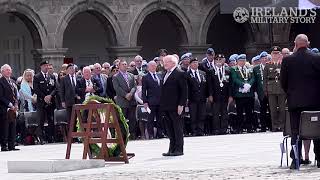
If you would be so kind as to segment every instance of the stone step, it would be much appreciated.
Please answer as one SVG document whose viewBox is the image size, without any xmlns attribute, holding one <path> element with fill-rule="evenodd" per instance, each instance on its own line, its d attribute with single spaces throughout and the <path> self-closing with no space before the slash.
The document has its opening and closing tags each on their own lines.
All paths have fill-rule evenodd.
<svg viewBox="0 0 320 180">
<path fill-rule="evenodd" d="M 103 160 L 86 160 L 66 159 L 62 159 L 60 160 L 49 160 L 27 161 L 8 161 L 7 164 L 8 169 L 8 173 L 53 173 L 71 171 L 86 169 L 96 168 L 100 168 L 105 167 L 105 161 Z"/>
</svg>

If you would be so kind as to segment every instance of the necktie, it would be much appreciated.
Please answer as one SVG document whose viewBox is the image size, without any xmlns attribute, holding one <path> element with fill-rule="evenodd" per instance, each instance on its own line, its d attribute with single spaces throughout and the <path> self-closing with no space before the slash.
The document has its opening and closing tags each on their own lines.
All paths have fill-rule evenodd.
<svg viewBox="0 0 320 180">
<path fill-rule="evenodd" d="M 74 77 L 72 74 L 71 77 L 72 86 L 75 88 L 76 84 L 75 86 Z"/>
<path fill-rule="evenodd" d="M 222 72 L 222 68 L 219 68 L 220 79 L 221 78 L 222 78 L 223 73 Z"/>
<path fill-rule="evenodd" d="M 199 81 L 200 83 L 200 79 L 197 71 L 194 71 L 194 75 L 198 83 Z"/>
<path fill-rule="evenodd" d="M 47 74 L 45 72 L 44 76 L 46 81 L 47 81 Z"/>
<path fill-rule="evenodd" d="M 126 82 L 128 87 L 130 88 L 130 86 L 128 78 L 128 74 L 127 73 L 123 73 L 123 76 Z"/>
</svg>

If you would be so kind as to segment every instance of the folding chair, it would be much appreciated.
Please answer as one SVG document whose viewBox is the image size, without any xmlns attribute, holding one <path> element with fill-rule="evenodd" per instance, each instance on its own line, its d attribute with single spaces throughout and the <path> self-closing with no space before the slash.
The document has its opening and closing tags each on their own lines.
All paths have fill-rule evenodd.
<svg viewBox="0 0 320 180">
<path fill-rule="evenodd" d="M 66 109 L 61 109 L 59 110 L 55 110 L 54 113 L 54 125 L 56 126 L 60 126 L 61 128 L 62 133 L 64 142 L 67 142 L 67 131 L 68 119 Z"/>
<path fill-rule="evenodd" d="M 304 139 L 319 139 L 320 137 L 320 111 L 304 111 L 301 113 L 300 124 L 299 135 L 298 140 L 303 138 Z M 295 147 L 297 148 L 296 150 L 298 153 L 298 146 Z"/>
<path fill-rule="evenodd" d="M 26 129 L 30 132 L 31 136 L 35 139 L 37 139 L 36 136 L 36 132 L 35 132 L 40 123 L 40 119 L 37 112 L 35 111 L 31 112 L 23 112 L 24 121 Z"/>
<path fill-rule="evenodd" d="M 285 118 L 285 122 L 283 134 L 284 137 L 281 143 L 280 142 L 281 156 L 281 162 L 280 167 L 282 167 L 283 160 L 283 156 L 285 152 L 286 154 L 286 158 L 287 166 L 289 166 L 289 161 L 288 163 L 289 159 L 288 146 L 288 139 L 291 138 L 291 129 L 290 118 L 288 110 L 288 108 L 286 108 Z"/>
</svg>

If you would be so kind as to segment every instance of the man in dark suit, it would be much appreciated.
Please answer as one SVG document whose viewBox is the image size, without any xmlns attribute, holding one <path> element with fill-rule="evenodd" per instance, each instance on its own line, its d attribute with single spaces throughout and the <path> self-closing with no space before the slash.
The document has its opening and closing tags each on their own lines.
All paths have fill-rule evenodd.
<svg viewBox="0 0 320 180">
<path fill-rule="evenodd" d="M 16 113 L 18 110 L 18 106 L 17 87 L 14 82 L 10 77 L 11 77 L 12 71 L 11 67 L 7 64 L 6 64 L 1 67 L 2 78 L 1 76 L 0 81 L 0 115 L 1 119 L 0 123 L 1 141 L 1 151 L 5 151 L 20 150 L 15 148 L 16 128 Z"/>
<path fill-rule="evenodd" d="M 136 76 L 142 73 L 145 73 L 144 69 L 142 68 L 142 64 L 143 58 L 139 55 L 137 55 L 134 59 L 135 68 L 131 71 L 129 72 Z"/>
<path fill-rule="evenodd" d="M 297 137 L 299 134 L 299 130 L 300 116 L 302 111 L 309 111 L 320 110 L 320 96 L 319 92 L 320 86 L 320 56 L 311 52 L 307 48 L 309 44 L 308 37 L 303 34 L 299 34 L 295 40 L 295 49 L 297 51 L 293 54 L 284 58 L 282 62 L 280 75 L 280 79 L 281 85 L 287 96 L 288 109 L 290 114 L 291 131 L 292 133 L 291 140 L 291 144 L 293 145 L 297 142 Z M 317 163 L 319 169 L 320 167 L 320 144 L 319 140 L 314 140 L 314 151 L 317 158 Z M 295 157 L 292 149 L 290 155 L 293 160 L 290 168 L 295 170 L 296 164 Z M 301 140 L 299 143 L 299 157 L 301 157 Z"/>
<path fill-rule="evenodd" d="M 48 66 L 49 62 L 48 61 L 44 61 L 40 63 L 40 66 L 41 72 L 40 72 L 34 76 L 33 86 L 34 88 L 35 93 L 37 96 L 37 102 L 36 104 L 40 119 L 40 123 L 37 132 L 38 135 L 40 140 L 40 144 L 43 144 L 44 136 L 44 123 L 47 119 L 48 125 L 48 142 L 50 143 L 54 141 L 54 124 L 53 117 L 55 106 L 56 84 L 55 77 L 52 75 L 48 74 Z"/>
<path fill-rule="evenodd" d="M 86 99 L 87 98 L 93 95 L 98 95 L 98 97 L 103 90 L 100 83 L 95 79 L 91 77 L 91 70 L 89 66 L 85 66 L 82 71 L 83 77 L 77 79 L 76 89 L 76 93 L 80 98 L 79 103 L 83 103 Z"/>
<path fill-rule="evenodd" d="M 107 86 L 107 75 L 101 73 L 101 65 L 99 63 L 95 63 L 97 64 L 94 64 L 94 68 L 93 72 L 94 72 L 93 78 L 100 83 L 100 85 L 103 89 L 101 93 L 98 95 L 102 97 L 107 97 L 107 93 L 106 92 L 108 87 Z"/>
<path fill-rule="evenodd" d="M 209 94 L 209 85 L 210 81 L 208 81 L 207 76 L 205 72 L 198 69 L 199 66 L 197 58 L 191 57 L 190 58 L 190 62 L 189 69 L 187 72 L 188 94 L 188 107 L 189 105 L 191 124 L 192 134 L 196 136 L 200 136 L 204 134 L 204 122 L 206 115 L 206 101 Z"/>
<path fill-rule="evenodd" d="M 213 107 L 213 134 L 219 135 L 220 134 L 226 134 L 228 127 L 228 115 L 227 111 L 228 101 L 231 101 L 231 97 L 230 78 L 230 72 L 229 68 L 225 65 L 225 58 L 223 54 L 217 54 L 214 61 L 215 61 L 215 66 L 211 71 L 210 69 L 211 81 L 211 86 L 210 95 L 212 95 Z"/>
<path fill-rule="evenodd" d="M 70 122 L 72 110 L 72 106 L 80 102 L 80 96 L 76 93 L 76 89 L 77 81 L 75 73 L 75 68 L 73 64 L 68 64 L 67 69 L 66 68 L 67 75 L 62 78 L 60 82 L 60 97 L 61 99 L 62 107 L 66 109 L 67 113 L 68 121 L 69 124 Z"/>
<path fill-rule="evenodd" d="M 142 81 L 142 97 L 144 104 L 145 109 L 150 109 L 150 113 L 148 116 L 147 128 L 148 130 L 149 138 L 154 138 L 154 127 L 158 127 L 157 128 L 157 132 L 161 137 L 163 130 L 163 123 L 161 122 L 159 108 L 160 99 L 161 91 L 161 80 L 160 75 L 156 73 L 157 65 L 155 61 L 150 61 L 148 64 L 148 70 L 149 72 L 145 75 L 143 76 Z M 155 126 L 154 121 L 156 118 L 157 125 Z"/>
<path fill-rule="evenodd" d="M 167 134 L 170 140 L 170 143 L 168 152 L 161 155 L 165 156 L 178 156 L 183 155 L 183 121 L 181 117 L 182 112 L 187 101 L 187 83 L 185 77 L 185 73 L 177 68 L 178 63 L 178 59 L 173 55 L 169 55 L 163 58 L 164 63 L 164 67 L 167 71 L 162 82 L 161 93 L 160 105 L 160 109 L 166 119 Z"/>
<path fill-rule="evenodd" d="M 111 68 L 110 74 L 109 75 L 107 79 L 107 87 L 108 87 L 106 91 L 107 92 L 107 96 L 113 100 L 113 102 L 116 95 L 116 93 L 114 89 L 112 81 L 113 77 L 118 71 L 118 66 L 114 65 Z"/>
<path fill-rule="evenodd" d="M 129 127 L 130 137 L 131 139 L 135 139 L 137 134 L 135 112 L 136 106 L 136 102 L 134 98 L 134 94 L 136 90 L 136 83 L 133 74 L 127 72 L 127 62 L 123 60 L 119 63 L 119 72 L 113 76 L 113 86 L 116 93 L 116 97 L 115 100 L 116 104 L 120 106 L 125 116 L 129 121 Z"/>
<path fill-rule="evenodd" d="M 212 48 L 208 48 L 206 54 L 206 56 L 199 65 L 199 69 L 207 73 L 210 72 L 208 71 L 214 67 L 214 61 L 215 53 L 213 49 Z"/>
</svg>

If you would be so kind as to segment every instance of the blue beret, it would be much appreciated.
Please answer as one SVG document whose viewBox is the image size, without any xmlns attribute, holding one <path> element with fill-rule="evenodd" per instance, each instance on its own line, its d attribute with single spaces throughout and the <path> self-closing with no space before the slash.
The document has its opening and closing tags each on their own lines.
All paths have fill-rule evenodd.
<svg viewBox="0 0 320 180">
<path fill-rule="evenodd" d="M 265 57 L 269 56 L 267 55 L 269 54 L 265 51 L 264 51 L 260 53 L 260 58 Z"/>
<path fill-rule="evenodd" d="M 246 54 L 241 54 L 237 57 L 237 61 L 240 60 L 246 60 Z"/>
<path fill-rule="evenodd" d="M 260 60 L 260 55 L 256 55 L 258 56 L 255 56 L 252 58 L 252 62 L 256 62 L 254 61 Z"/>
<path fill-rule="evenodd" d="M 180 59 L 183 60 L 186 58 L 191 58 L 192 57 L 192 53 L 188 52 L 188 53 L 183 54 Z"/>
<path fill-rule="evenodd" d="M 207 54 L 211 54 L 211 55 L 216 52 L 212 49 L 214 48 L 208 48 L 207 51 L 206 55 Z"/>
<path fill-rule="evenodd" d="M 315 48 L 313 48 L 310 50 L 314 53 L 319 53 L 319 49 Z"/>
<path fill-rule="evenodd" d="M 238 54 L 232 54 L 229 58 L 229 60 L 230 62 L 235 61 L 237 60 Z"/>
</svg>

